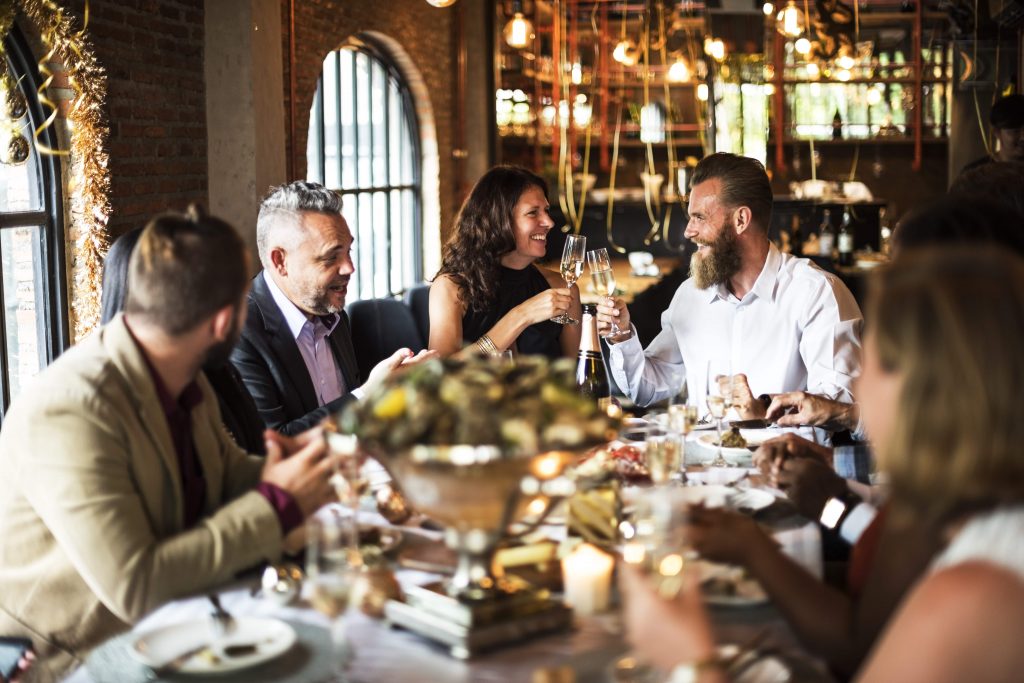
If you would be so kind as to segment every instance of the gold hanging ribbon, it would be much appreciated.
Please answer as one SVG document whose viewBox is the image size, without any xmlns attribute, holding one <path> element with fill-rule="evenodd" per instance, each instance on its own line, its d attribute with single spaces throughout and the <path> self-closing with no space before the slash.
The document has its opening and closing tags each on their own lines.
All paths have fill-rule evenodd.
<svg viewBox="0 0 1024 683">
<path fill-rule="evenodd" d="M 643 106 L 641 110 L 641 137 L 643 136 L 642 121 L 642 111 L 650 105 L 650 95 L 649 91 L 650 69 L 649 59 L 650 53 L 650 21 L 649 10 L 645 8 L 643 14 L 643 28 L 642 32 L 643 48 L 643 66 L 641 72 L 643 83 Z M 644 189 L 645 204 L 651 227 L 643 239 L 644 244 L 648 245 L 658 237 L 660 225 L 656 216 L 660 211 L 660 196 L 653 196 L 650 182 L 644 182 Z M 650 177 L 655 175 L 655 169 L 653 147 L 652 142 L 647 142 L 645 146 L 647 167 L 647 173 Z"/>
<path fill-rule="evenodd" d="M 626 254 L 626 249 L 620 246 L 614 241 L 612 227 L 613 229 L 613 219 L 614 197 L 620 136 L 623 108 L 622 100 L 620 99 L 618 111 L 616 119 L 616 125 L 613 140 L 613 149 L 608 192 L 608 204 L 606 220 L 606 230 L 607 240 L 609 244 L 616 252 Z"/>
</svg>

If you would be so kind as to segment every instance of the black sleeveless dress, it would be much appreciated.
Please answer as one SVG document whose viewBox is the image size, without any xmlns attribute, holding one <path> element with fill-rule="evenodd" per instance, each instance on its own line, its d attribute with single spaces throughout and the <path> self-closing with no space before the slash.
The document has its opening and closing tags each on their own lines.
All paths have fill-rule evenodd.
<svg viewBox="0 0 1024 683">
<path fill-rule="evenodd" d="M 464 343 L 471 344 L 485 334 L 504 316 L 515 307 L 530 298 L 550 288 L 546 278 L 533 264 L 521 270 L 516 270 L 501 266 L 496 300 L 484 311 L 475 311 L 470 307 L 462 319 L 462 331 Z M 559 339 L 563 326 L 550 320 L 528 326 L 516 340 L 516 349 L 519 354 L 542 355 L 552 359 L 563 356 Z"/>
</svg>

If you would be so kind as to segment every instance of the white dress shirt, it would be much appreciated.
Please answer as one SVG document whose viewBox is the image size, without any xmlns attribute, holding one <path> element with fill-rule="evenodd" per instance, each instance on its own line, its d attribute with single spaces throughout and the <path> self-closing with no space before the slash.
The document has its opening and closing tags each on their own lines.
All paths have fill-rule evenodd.
<svg viewBox="0 0 1024 683">
<path fill-rule="evenodd" d="M 345 381 L 330 344 L 329 336 L 341 319 L 336 313 L 328 323 L 320 316 L 315 316 L 311 319 L 287 297 L 268 273 L 264 271 L 263 275 L 274 300 L 286 321 L 311 378 L 319 405 L 323 406 L 343 395 L 345 391 Z"/>
<path fill-rule="evenodd" d="M 678 393 L 685 375 L 690 396 L 702 414 L 706 414 L 707 370 L 709 361 L 728 363 L 733 374 L 745 373 L 753 395 L 803 390 L 851 403 L 851 382 L 859 372 L 862 319 L 860 309 L 846 286 L 833 275 L 825 272 L 808 260 L 782 253 L 772 244 L 763 268 L 751 290 L 741 300 L 732 295 L 725 284 L 700 291 L 690 277 L 678 288 L 668 309 L 662 315 L 662 330 L 645 351 L 636 336 L 610 347 L 609 364 L 616 383 L 639 405 L 648 405 Z"/>
</svg>

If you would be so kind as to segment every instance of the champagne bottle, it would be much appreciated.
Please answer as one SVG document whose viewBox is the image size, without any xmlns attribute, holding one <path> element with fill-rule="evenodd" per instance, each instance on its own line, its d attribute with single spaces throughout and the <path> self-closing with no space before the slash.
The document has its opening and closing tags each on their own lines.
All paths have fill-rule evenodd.
<svg viewBox="0 0 1024 683">
<path fill-rule="evenodd" d="M 601 409 L 607 409 L 611 402 L 610 384 L 601 350 L 596 321 L 596 306 L 592 304 L 585 304 L 582 308 L 582 332 L 576 372 L 576 384 L 582 394 L 594 398 Z"/>
<path fill-rule="evenodd" d="M 840 266 L 851 266 L 853 263 L 854 239 L 854 235 L 851 223 L 851 216 L 848 206 L 844 211 L 838 235 L 838 262 Z"/>
</svg>

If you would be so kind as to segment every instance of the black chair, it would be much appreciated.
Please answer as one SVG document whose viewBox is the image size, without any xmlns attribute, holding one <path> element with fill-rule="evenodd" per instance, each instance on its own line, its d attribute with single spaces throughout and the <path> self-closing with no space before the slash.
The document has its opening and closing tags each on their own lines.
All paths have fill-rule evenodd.
<svg viewBox="0 0 1024 683">
<path fill-rule="evenodd" d="M 416 325 L 423 340 L 425 345 L 429 344 L 430 323 L 429 320 L 429 299 L 430 283 L 420 283 L 406 290 L 404 299 L 406 304 L 412 312 Z"/>
<path fill-rule="evenodd" d="M 352 302 L 346 308 L 351 323 L 352 337 L 357 363 L 361 377 L 365 380 L 374 366 L 400 348 L 407 347 L 416 353 L 425 348 L 425 344 L 421 336 L 410 308 L 399 300 L 382 298 Z"/>
</svg>

